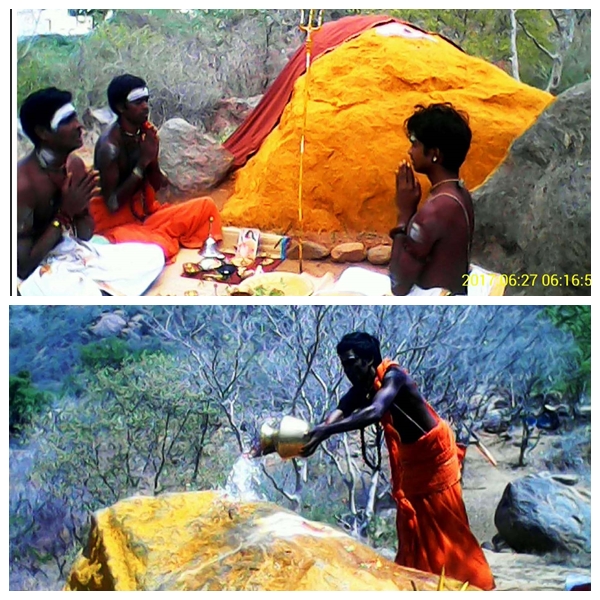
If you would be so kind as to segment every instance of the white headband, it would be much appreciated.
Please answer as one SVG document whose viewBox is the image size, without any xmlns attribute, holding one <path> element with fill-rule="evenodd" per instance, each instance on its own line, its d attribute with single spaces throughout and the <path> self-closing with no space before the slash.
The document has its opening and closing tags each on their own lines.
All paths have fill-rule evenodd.
<svg viewBox="0 0 600 600">
<path fill-rule="evenodd" d="M 142 98 L 149 98 L 149 91 L 147 87 L 139 88 L 134 89 L 129 93 L 127 97 L 127 101 L 133 102 Z"/>
<path fill-rule="evenodd" d="M 64 105 L 56 111 L 50 122 L 50 128 L 56 132 L 61 122 L 71 115 L 76 113 L 75 107 L 70 103 Z"/>
</svg>

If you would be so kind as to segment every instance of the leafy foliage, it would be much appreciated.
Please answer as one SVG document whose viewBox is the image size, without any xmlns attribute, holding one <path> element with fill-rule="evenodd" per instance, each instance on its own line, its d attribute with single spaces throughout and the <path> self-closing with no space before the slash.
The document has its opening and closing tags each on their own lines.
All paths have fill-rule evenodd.
<svg viewBox="0 0 600 600">
<path fill-rule="evenodd" d="M 53 85 L 73 92 L 78 110 L 83 116 L 88 108 L 106 105 L 106 89 L 113 76 L 126 72 L 142 75 L 147 81 L 152 93 L 153 120 L 159 125 L 169 118 L 181 117 L 196 125 L 209 123 L 218 102 L 225 97 L 252 97 L 263 93 L 285 65 L 287 58 L 301 43 L 298 11 L 282 9 L 199 9 L 179 10 L 71 9 L 81 14 L 92 15 L 95 26 L 90 34 L 76 38 L 46 37 L 25 39 L 18 42 L 17 63 L 18 74 L 17 97 L 19 105 L 29 93 L 44 86 Z M 509 11 L 497 9 L 474 10 L 460 9 L 449 10 L 397 9 L 386 10 L 354 9 L 329 9 L 324 12 L 327 21 L 358 13 L 386 13 L 413 23 L 425 29 L 443 34 L 471 54 L 486 59 L 510 73 Z M 571 51 L 564 57 L 563 88 L 589 79 L 591 70 L 590 18 L 579 19 Z M 553 62 L 525 35 L 518 35 L 518 45 L 521 79 L 530 85 L 545 88 Z M 552 49 L 556 41 L 555 27 L 549 10 L 519 10 L 519 19 L 542 45 Z"/>
<path fill-rule="evenodd" d="M 21 371 L 14 375 L 9 376 L 9 429 L 12 434 L 20 431 L 32 421 L 34 417 L 50 404 L 52 397 L 50 393 L 38 389 L 31 381 L 31 374 L 27 371 Z"/>
<path fill-rule="evenodd" d="M 572 402 L 577 402 L 583 394 L 589 394 L 591 386 L 591 305 L 558 305 L 546 307 L 544 313 L 556 327 L 570 333 L 573 337 L 577 346 L 577 366 L 571 373 L 559 378 L 556 391 L 569 397 Z"/>
<path fill-rule="evenodd" d="M 90 34 L 71 41 L 68 50 L 53 55 L 45 42 L 38 42 L 43 52 L 37 53 L 38 41 L 21 40 L 18 47 L 18 103 L 22 102 L 27 94 L 47 84 L 73 91 L 75 104 L 82 116 L 88 108 L 107 105 L 106 90 L 113 76 L 127 72 L 140 75 L 147 81 L 152 94 L 152 119 L 159 125 L 169 118 L 181 117 L 197 125 L 210 120 L 217 101 L 232 96 L 253 96 L 263 93 L 285 64 L 287 47 L 299 43 L 299 34 L 286 21 L 293 11 L 277 10 L 193 10 L 185 12 L 169 10 L 117 10 L 112 18 L 98 24 Z"/>
<path fill-rule="evenodd" d="M 91 370 L 101 370 L 106 368 L 117 369 L 121 367 L 126 359 L 135 360 L 140 357 L 142 350 L 132 350 L 129 344 L 125 340 L 117 338 L 108 338 L 110 339 L 95 341 L 81 348 L 81 360 L 83 365 Z"/>
</svg>

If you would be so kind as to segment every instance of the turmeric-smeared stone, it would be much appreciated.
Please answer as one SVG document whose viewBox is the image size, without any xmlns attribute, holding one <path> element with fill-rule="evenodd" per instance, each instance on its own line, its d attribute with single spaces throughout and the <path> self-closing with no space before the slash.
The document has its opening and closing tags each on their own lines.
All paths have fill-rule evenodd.
<svg viewBox="0 0 600 600">
<path fill-rule="evenodd" d="M 394 204 L 395 172 L 400 161 L 408 157 L 409 143 L 404 132 L 404 122 L 414 111 L 415 105 L 450 101 L 456 108 L 468 113 L 473 133 L 473 142 L 461 174 L 470 190 L 480 185 L 503 160 L 512 142 L 531 126 L 538 116 L 554 100 L 550 94 L 520 83 L 490 63 L 468 55 L 435 34 L 410 38 L 394 35 L 384 35 L 374 28 L 345 43 L 314 61 L 310 71 L 302 202 L 304 232 L 386 232 L 395 224 L 396 212 Z M 226 223 L 282 232 L 298 227 L 298 196 L 300 144 L 304 120 L 304 94 L 307 77 L 302 75 L 296 82 L 293 94 L 277 126 L 265 140 L 256 155 L 237 173 L 235 191 L 221 214 Z M 421 184 L 425 198 L 430 184 L 423 178 Z"/>
<path fill-rule="evenodd" d="M 347 590 L 360 591 L 391 590 L 436 590 L 439 576 L 399 566 L 336 528 L 306 519 L 295 513 L 265 502 L 239 502 L 219 493 L 206 491 L 131 498 L 96 513 L 93 520 L 89 546 L 78 558 L 68 578 L 65 590 L 204 590 L 309 591 Z M 461 583 L 446 579 L 445 589 L 459 590 Z"/>
</svg>

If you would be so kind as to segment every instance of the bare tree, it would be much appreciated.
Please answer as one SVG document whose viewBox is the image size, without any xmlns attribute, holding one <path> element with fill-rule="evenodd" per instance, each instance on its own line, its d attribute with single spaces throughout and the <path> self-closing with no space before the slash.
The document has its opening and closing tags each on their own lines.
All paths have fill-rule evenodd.
<svg viewBox="0 0 600 600">
<path fill-rule="evenodd" d="M 510 17 L 510 22 L 511 26 L 510 33 L 511 69 L 513 78 L 520 82 L 519 64 L 517 42 L 517 38 L 518 26 L 516 16 L 516 9 L 509 9 Z"/>
<path fill-rule="evenodd" d="M 556 93 L 560 86 L 564 61 L 568 51 L 573 42 L 576 24 L 578 16 L 576 9 L 566 9 L 560 10 L 550 9 L 549 12 L 556 28 L 557 39 L 554 51 L 550 50 L 539 41 L 528 29 L 521 19 L 515 18 L 524 33 L 542 53 L 552 60 L 552 68 L 548 83 L 546 87 L 546 91 L 552 93 Z"/>
</svg>

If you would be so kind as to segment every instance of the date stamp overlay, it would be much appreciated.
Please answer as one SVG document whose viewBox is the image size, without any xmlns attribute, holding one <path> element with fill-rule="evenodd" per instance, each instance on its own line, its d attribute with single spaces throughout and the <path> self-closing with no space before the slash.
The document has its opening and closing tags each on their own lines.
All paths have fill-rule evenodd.
<svg viewBox="0 0 600 600">
<path fill-rule="evenodd" d="M 537 286 L 559 288 L 563 287 L 580 288 L 591 288 L 591 274 L 563 274 L 563 275 L 547 273 L 541 274 L 503 274 L 472 273 L 463 275 L 463 285 L 471 287 L 490 284 L 492 278 L 500 278 L 504 286 L 515 288 L 524 288 Z"/>
</svg>

